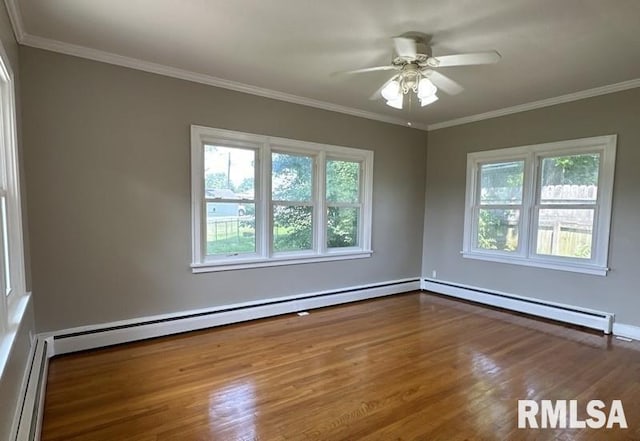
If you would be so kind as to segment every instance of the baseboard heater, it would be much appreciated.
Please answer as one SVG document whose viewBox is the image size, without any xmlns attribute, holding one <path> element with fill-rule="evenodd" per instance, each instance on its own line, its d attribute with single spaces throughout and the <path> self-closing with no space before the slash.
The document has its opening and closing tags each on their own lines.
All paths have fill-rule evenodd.
<svg viewBox="0 0 640 441">
<path fill-rule="evenodd" d="M 257 302 L 249 302 L 204 310 L 186 311 L 181 313 L 149 317 L 70 329 L 54 332 L 44 336 L 52 339 L 51 355 L 57 355 L 174 334 L 285 314 L 396 294 L 420 289 L 420 278 L 412 278 L 367 285 L 346 287 L 342 289 L 269 299 Z"/>
<path fill-rule="evenodd" d="M 44 399 L 48 367 L 48 348 L 49 342 L 43 339 L 36 339 L 33 344 L 29 360 L 28 371 L 26 379 L 26 386 L 24 389 L 24 394 L 21 399 L 21 408 L 17 416 L 16 425 L 14 430 L 15 436 L 11 439 L 14 441 L 36 441 L 40 439 L 41 425 L 43 413 Z"/>
<path fill-rule="evenodd" d="M 614 320 L 614 314 L 552 302 L 490 290 L 433 279 L 424 278 L 421 284 L 421 289 L 478 303 L 549 319 L 581 326 L 602 331 L 606 334 L 611 334 Z"/>
</svg>

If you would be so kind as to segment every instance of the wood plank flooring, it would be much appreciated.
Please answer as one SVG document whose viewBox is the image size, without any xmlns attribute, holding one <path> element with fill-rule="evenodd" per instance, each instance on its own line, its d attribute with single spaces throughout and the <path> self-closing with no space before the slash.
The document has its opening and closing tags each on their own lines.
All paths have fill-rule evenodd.
<svg viewBox="0 0 640 441">
<path fill-rule="evenodd" d="M 42 441 L 89 441 L 250 440 L 273 441 L 296 440 L 410 440 L 449 441 L 478 440 L 640 440 L 640 344 L 619 341 L 606 336 L 418 292 L 313 311 L 307 316 L 290 315 L 58 357 L 51 360 L 47 386 Z M 583 420 L 587 400 L 599 399 L 610 405 L 612 399 L 622 400 L 629 428 L 625 430 L 565 429 L 517 430 L 517 399 L 578 399 Z"/>
</svg>

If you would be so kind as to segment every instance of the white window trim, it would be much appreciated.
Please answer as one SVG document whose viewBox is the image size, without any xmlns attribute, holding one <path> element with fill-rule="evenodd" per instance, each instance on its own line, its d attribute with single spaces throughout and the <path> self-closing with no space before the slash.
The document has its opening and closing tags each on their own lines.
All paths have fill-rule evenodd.
<svg viewBox="0 0 640 441">
<path fill-rule="evenodd" d="M 465 258 L 567 271 L 606 276 L 608 271 L 608 255 L 614 179 L 617 135 L 601 136 L 471 153 L 467 155 L 467 172 L 463 248 L 462 254 Z M 551 156 L 576 154 L 595 152 L 601 153 L 598 187 L 597 205 L 595 205 L 592 258 L 587 261 L 571 258 L 555 256 L 546 256 L 535 253 L 537 236 L 536 231 L 538 187 L 540 176 L 540 158 Z M 478 170 L 480 164 L 489 162 L 512 161 L 525 160 L 522 209 L 520 216 L 518 250 L 511 252 L 484 250 L 474 247 L 477 222 L 475 212 L 478 188 Z"/>
<path fill-rule="evenodd" d="M 285 265 L 364 258 L 372 256 L 371 235 L 373 188 L 373 151 L 233 131 L 192 125 L 191 130 L 191 173 L 192 253 L 192 272 L 197 273 Z M 255 200 L 256 208 L 256 253 L 217 257 L 205 256 L 204 249 L 204 193 L 203 171 L 204 167 L 204 144 L 214 144 L 253 149 L 257 151 L 256 158 Z M 274 252 L 271 248 L 272 238 L 271 201 L 271 150 L 276 152 L 313 155 L 314 161 L 314 193 L 312 197 L 315 206 L 313 239 L 314 249 L 297 252 Z M 361 161 L 361 203 L 358 247 L 340 248 L 326 248 L 326 212 L 327 203 L 325 197 L 326 178 L 325 169 L 327 159 Z"/>
<path fill-rule="evenodd" d="M 0 116 L 2 120 L 0 126 L 0 166 L 3 170 L 4 180 L 1 185 L 5 190 L 7 209 L 7 226 L 9 253 L 9 262 L 11 286 L 9 292 L 0 292 L 0 378 L 1 378 L 29 299 L 26 292 L 20 187 L 17 147 L 15 88 L 14 76 L 5 48 L 0 41 L 0 107 Z"/>
</svg>

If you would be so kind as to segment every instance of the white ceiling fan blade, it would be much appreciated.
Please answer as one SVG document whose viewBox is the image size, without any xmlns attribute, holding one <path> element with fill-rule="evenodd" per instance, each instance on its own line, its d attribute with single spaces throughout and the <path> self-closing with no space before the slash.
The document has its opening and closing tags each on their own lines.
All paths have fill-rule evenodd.
<svg viewBox="0 0 640 441">
<path fill-rule="evenodd" d="M 464 89 L 460 84 L 446 76 L 436 71 L 430 71 L 428 77 L 433 83 L 437 88 L 442 90 L 446 93 L 450 95 L 455 95 L 461 93 Z"/>
<path fill-rule="evenodd" d="M 500 54 L 494 50 L 489 52 L 485 52 L 461 54 L 434 57 L 438 62 L 437 67 L 446 67 L 468 65 L 490 64 L 497 63 L 501 58 Z"/>
<path fill-rule="evenodd" d="M 394 75 L 388 80 L 384 83 L 383 83 L 381 87 L 369 97 L 369 100 L 377 100 L 382 98 L 382 96 L 381 91 L 390 83 L 398 77 L 398 75 Z"/>
<path fill-rule="evenodd" d="M 397 68 L 398 67 L 392 65 L 389 65 L 385 66 L 379 66 L 367 68 L 345 71 L 335 72 L 331 75 L 349 74 L 353 74 L 370 72 L 379 71 L 396 70 Z"/>
<path fill-rule="evenodd" d="M 408 38 L 400 37 L 393 38 L 396 52 L 401 57 L 405 58 L 409 60 L 415 60 L 417 55 L 417 48 L 416 41 L 412 39 Z"/>
</svg>

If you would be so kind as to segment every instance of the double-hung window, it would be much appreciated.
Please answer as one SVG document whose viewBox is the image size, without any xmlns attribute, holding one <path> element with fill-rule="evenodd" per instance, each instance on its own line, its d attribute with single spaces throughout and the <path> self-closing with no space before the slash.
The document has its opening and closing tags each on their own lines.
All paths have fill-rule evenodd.
<svg viewBox="0 0 640 441">
<path fill-rule="evenodd" d="M 271 157 L 271 194 L 270 209 L 272 229 L 272 252 L 275 256 L 280 253 L 291 253 L 310 254 L 315 250 L 314 225 L 314 185 L 313 172 L 316 168 L 314 155 L 294 152 L 272 150 Z"/>
<path fill-rule="evenodd" d="M 320 144 L 196 126 L 192 126 L 192 192 L 193 272 L 199 272 L 367 257 L 371 255 L 371 219 L 373 151 Z"/>
<path fill-rule="evenodd" d="M 358 246 L 359 232 L 358 227 L 363 206 L 361 185 L 362 181 L 360 177 L 362 165 L 358 160 L 332 158 L 326 160 L 326 190 L 327 224 L 328 246 L 337 248 L 342 247 L 353 248 Z"/>
<path fill-rule="evenodd" d="M 465 221 L 463 252 L 464 257 L 602 275 L 606 275 L 616 146 L 616 135 L 598 137 L 472 153 L 468 154 Z"/>
<path fill-rule="evenodd" d="M 1 377 L 16 331 L 26 305 L 22 232 L 22 225 L 17 152 L 14 86 L 13 77 L 4 48 L 0 45 L 0 375 Z"/>
</svg>

